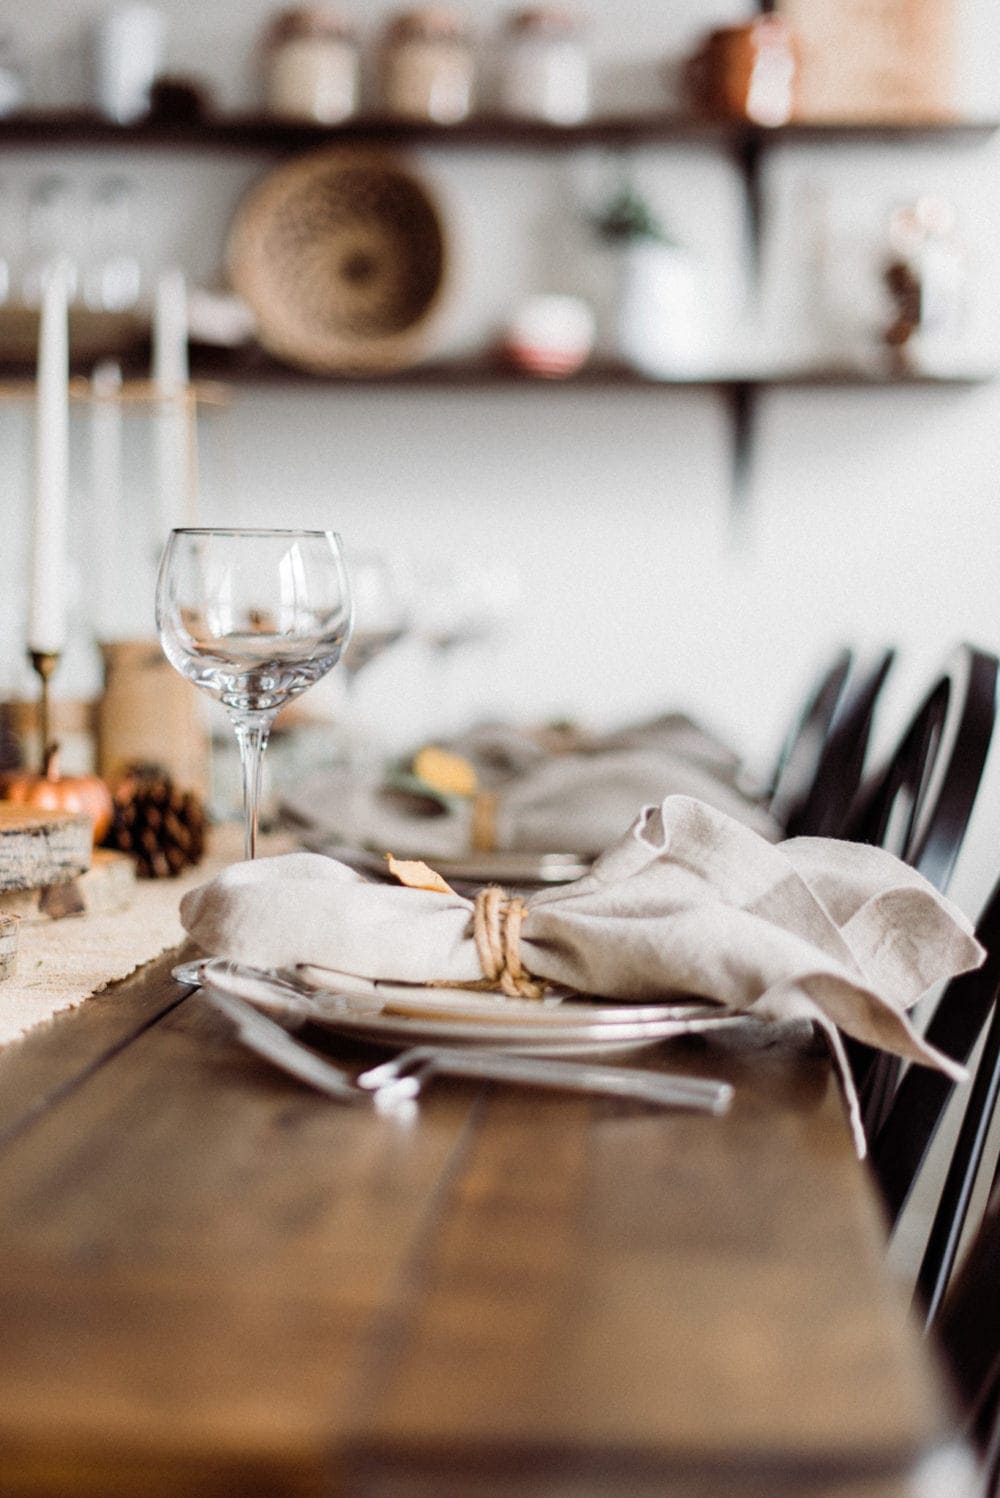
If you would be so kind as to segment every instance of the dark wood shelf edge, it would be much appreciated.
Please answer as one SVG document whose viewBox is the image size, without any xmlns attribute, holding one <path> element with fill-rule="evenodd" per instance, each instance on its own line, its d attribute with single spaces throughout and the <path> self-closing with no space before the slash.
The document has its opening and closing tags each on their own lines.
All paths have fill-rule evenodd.
<svg viewBox="0 0 1000 1498">
<path fill-rule="evenodd" d="M 738 151 L 770 143 L 884 143 L 940 140 L 946 142 L 981 139 L 1000 128 L 998 119 L 931 120 L 908 123 L 870 122 L 798 122 L 771 128 L 738 121 L 719 121 L 666 112 L 595 117 L 579 124 L 564 126 L 491 115 L 476 116 L 453 125 L 424 124 L 378 115 L 366 115 L 332 126 L 287 122 L 256 114 L 235 114 L 186 118 L 158 116 L 130 125 L 117 124 L 87 110 L 25 112 L 0 118 L 0 147 L 56 144 L 81 147 L 145 147 L 260 150 L 291 152 L 328 144 L 425 145 L 559 149 L 595 145 L 618 147 L 649 142 L 717 145 Z"/>
<path fill-rule="evenodd" d="M 194 349 L 191 359 L 192 377 L 241 384 L 295 385 L 300 387 L 445 389 L 492 388 L 562 390 L 730 390 L 741 385 L 754 389 L 794 389 L 964 387 L 987 383 L 999 373 L 981 372 L 950 375 L 924 374 L 882 374 L 844 369 L 815 369 L 769 373 L 710 372 L 700 375 L 664 378 L 644 374 L 612 361 L 596 360 L 572 375 L 558 378 L 538 376 L 512 369 L 497 361 L 468 359 L 424 363 L 386 372 L 314 373 L 287 366 L 257 350 L 229 357 Z"/>
<path fill-rule="evenodd" d="M 840 367 L 758 372 L 712 371 L 694 375 L 667 377 L 652 376 L 609 359 L 595 359 L 575 373 L 564 377 L 547 377 L 522 371 L 488 356 L 436 360 L 383 371 L 370 370 L 315 372 L 284 363 L 255 345 L 231 350 L 193 344 L 190 353 L 191 380 L 219 386 L 349 390 L 401 389 L 414 391 L 496 389 L 558 391 L 586 390 L 621 391 L 737 391 L 973 387 L 1000 378 L 1000 368 L 950 374 L 878 372 Z M 141 336 L 126 346 L 100 348 L 87 344 L 71 356 L 72 374 L 86 377 L 101 358 L 117 358 L 127 379 L 148 379 L 151 359 L 148 337 Z M 28 383 L 34 378 L 34 357 L 5 357 L 0 349 L 0 380 Z"/>
</svg>

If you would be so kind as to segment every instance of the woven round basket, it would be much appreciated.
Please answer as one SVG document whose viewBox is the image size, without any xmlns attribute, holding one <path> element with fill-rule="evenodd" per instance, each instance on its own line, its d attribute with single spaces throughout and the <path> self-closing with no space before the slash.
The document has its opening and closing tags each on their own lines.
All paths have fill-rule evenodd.
<svg viewBox="0 0 1000 1498">
<path fill-rule="evenodd" d="M 269 173 L 240 203 L 230 231 L 226 256 L 231 284 L 255 312 L 260 344 L 280 360 L 316 372 L 379 372 L 401 367 L 419 358 L 445 283 L 447 255 L 442 219 L 424 184 L 385 153 L 335 148 L 301 156 Z"/>
</svg>

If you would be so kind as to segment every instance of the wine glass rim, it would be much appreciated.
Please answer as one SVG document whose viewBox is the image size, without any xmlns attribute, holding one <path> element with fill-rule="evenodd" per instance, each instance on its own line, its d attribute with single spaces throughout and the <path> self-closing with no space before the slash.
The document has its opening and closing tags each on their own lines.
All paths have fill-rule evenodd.
<svg viewBox="0 0 1000 1498">
<path fill-rule="evenodd" d="M 171 535 L 186 536 L 245 536 L 331 538 L 339 542 L 340 534 L 330 529 L 247 527 L 176 527 L 171 530 Z"/>
</svg>

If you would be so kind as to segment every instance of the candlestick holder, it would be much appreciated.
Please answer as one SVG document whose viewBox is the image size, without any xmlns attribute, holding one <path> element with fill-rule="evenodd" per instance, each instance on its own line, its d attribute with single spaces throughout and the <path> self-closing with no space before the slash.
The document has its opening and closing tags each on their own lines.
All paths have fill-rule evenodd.
<svg viewBox="0 0 1000 1498">
<path fill-rule="evenodd" d="M 49 746 L 50 707 L 49 692 L 49 682 L 60 660 L 60 652 L 29 649 L 29 657 L 33 668 L 40 680 L 39 712 L 39 737 L 41 753 L 41 769 L 43 774 Z"/>
</svg>

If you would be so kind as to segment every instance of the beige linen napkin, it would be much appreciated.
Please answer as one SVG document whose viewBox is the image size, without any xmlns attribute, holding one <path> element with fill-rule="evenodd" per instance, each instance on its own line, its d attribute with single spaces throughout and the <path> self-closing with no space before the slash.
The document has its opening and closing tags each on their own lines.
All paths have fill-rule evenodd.
<svg viewBox="0 0 1000 1498">
<path fill-rule="evenodd" d="M 529 770 L 494 788 L 485 844 L 482 831 L 482 807 L 473 800 L 456 800 L 446 804 L 378 782 L 353 781 L 342 772 L 325 772 L 312 777 L 282 803 L 284 811 L 308 831 L 315 846 L 317 837 L 367 847 L 405 857 L 460 858 L 476 848 L 500 851 L 560 852 L 594 856 L 626 834 L 637 807 L 673 795 L 686 795 L 712 805 L 772 840 L 780 838 L 780 829 L 767 812 L 703 764 L 663 749 L 636 748 L 546 757 Z"/>
<path fill-rule="evenodd" d="M 714 733 L 685 714 L 675 711 L 599 733 L 572 724 L 531 727 L 500 721 L 479 722 L 446 744 L 447 749 L 466 758 L 475 768 L 480 784 L 489 788 L 537 768 L 548 759 L 574 754 L 592 755 L 627 749 L 653 751 L 682 759 L 733 785 L 745 771 L 741 757 Z"/>
<path fill-rule="evenodd" d="M 682 713 L 673 712 L 619 728 L 596 737 L 592 742 L 581 745 L 582 752 L 604 752 L 622 748 L 654 750 L 681 757 L 711 773 L 714 777 L 736 785 L 746 773 L 742 757 L 711 730 Z"/>
<path fill-rule="evenodd" d="M 706 803 L 678 795 L 644 808 L 626 835 L 604 853 L 589 875 L 571 884 L 535 893 L 518 905 L 517 960 L 536 979 L 607 999 L 656 1000 L 683 995 L 711 999 L 730 1010 L 778 1020 L 812 1019 L 828 1037 L 842 1074 L 859 1152 L 864 1150 L 856 1099 L 837 1031 L 962 1078 L 962 1069 L 921 1040 L 904 1014 L 931 986 L 980 963 L 984 955 L 965 916 L 916 872 L 883 849 L 825 839 L 793 839 L 776 846 Z M 374 884 L 331 858 L 298 853 L 234 866 L 181 901 L 181 922 L 202 951 L 262 967 L 307 966 L 310 980 L 337 986 L 338 975 L 417 984 L 470 984 L 482 979 L 484 970 L 474 902 L 455 893 Z"/>
</svg>

